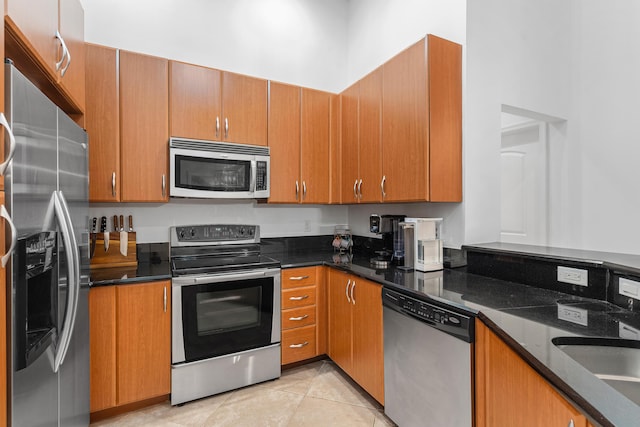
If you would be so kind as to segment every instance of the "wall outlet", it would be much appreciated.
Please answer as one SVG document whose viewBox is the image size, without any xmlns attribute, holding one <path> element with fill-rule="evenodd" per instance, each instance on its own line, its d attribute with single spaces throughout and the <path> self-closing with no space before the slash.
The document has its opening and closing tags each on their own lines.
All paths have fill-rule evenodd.
<svg viewBox="0 0 640 427">
<path fill-rule="evenodd" d="M 566 321 L 584 326 L 588 326 L 588 310 L 566 305 L 558 304 L 558 319 Z"/>
<path fill-rule="evenodd" d="M 310 232 L 311 230 L 311 221 L 309 220 L 305 220 L 304 223 L 304 231 L 306 232 Z"/>
<path fill-rule="evenodd" d="M 619 294 L 635 299 L 640 300 L 640 282 L 635 281 L 623 278 L 619 278 Z"/>
<path fill-rule="evenodd" d="M 583 269 L 572 268 L 568 267 L 558 266 L 557 269 L 557 279 L 559 282 L 568 283 L 574 285 L 584 286 L 588 286 L 588 271 Z"/>
</svg>

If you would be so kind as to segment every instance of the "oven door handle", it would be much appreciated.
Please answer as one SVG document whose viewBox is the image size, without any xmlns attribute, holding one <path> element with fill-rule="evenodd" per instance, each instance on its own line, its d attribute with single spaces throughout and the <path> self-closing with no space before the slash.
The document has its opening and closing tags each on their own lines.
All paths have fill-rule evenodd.
<svg viewBox="0 0 640 427">
<path fill-rule="evenodd" d="M 247 279 L 253 279 L 267 277 L 267 271 L 257 271 L 255 272 L 221 274 L 191 277 L 174 277 L 171 282 L 175 285 L 182 286 L 206 284 L 233 281 Z"/>
</svg>

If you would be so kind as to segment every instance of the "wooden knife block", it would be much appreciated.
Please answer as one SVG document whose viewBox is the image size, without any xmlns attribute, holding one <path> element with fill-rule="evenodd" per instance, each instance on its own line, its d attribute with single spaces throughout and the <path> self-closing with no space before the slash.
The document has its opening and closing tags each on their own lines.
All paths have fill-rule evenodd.
<svg viewBox="0 0 640 427">
<path fill-rule="evenodd" d="M 91 269 L 122 267 L 132 267 L 137 266 L 136 239 L 136 232 L 128 232 L 127 251 L 127 257 L 123 256 L 120 251 L 120 232 L 109 232 L 109 245 L 107 250 L 105 250 L 104 233 L 90 233 L 90 248 L 92 245 L 95 237 L 95 248 L 90 265 Z"/>
</svg>

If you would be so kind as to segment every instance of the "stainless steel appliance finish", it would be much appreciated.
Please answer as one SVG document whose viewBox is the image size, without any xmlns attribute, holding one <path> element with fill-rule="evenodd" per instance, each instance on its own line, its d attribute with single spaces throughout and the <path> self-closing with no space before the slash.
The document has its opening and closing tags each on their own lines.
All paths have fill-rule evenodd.
<svg viewBox="0 0 640 427">
<path fill-rule="evenodd" d="M 469 427 L 473 425 L 472 382 L 473 351 L 471 343 L 474 337 L 473 318 L 443 305 L 415 298 L 383 287 L 384 360 L 385 414 L 401 427 Z"/>
<path fill-rule="evenodd" d="M 268 198 L 270 194 L 270 166 L 269 147 L 176 138 L 171 138 L 169 146 L 170 156 L 170 196 L 175 197 L 208 198 Z"/>
<path fill-rule="evenodd" d="M 259 254 L 259 226 L 222 224 L 171 227 L 172 303 L 172 388 L 171 401 L 172 405 L 280 377 L 280 300 L 281 278 L 279 262 Z"/>
<path fill-rule="evenodd" d="M 88 151 L 86 133 L 79 127 L 11 65 L 5 66 L 5 99 L 8 121 L 15 136 L 15 152 L 5 177 L 6 203 L 17 233 L 13 238 L 17 244 L 6 273 L 12 288 L 10 312 L 12 326 L 11 339 L 11 385 L 10 422 L 14 426 L 87 426 L 89 422 L 89 341 L 88 318 L 89 259 L 88 230 Z M 25 285 L 29 288 L 27 293 L 23 292 Z"/>
</svg>

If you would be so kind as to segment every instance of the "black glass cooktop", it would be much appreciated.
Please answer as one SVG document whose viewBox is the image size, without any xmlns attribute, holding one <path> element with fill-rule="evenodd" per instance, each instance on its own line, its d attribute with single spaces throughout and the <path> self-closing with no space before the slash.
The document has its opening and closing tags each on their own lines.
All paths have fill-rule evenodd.
<svg viewBox="0 0 640 427">
<path fill-rule="evenodd" d="M 226 256 L 222 255 L 214 256 L 187 257 L 173 258 L 171 262 L 173 276 L 217 273 L 229 271 L 248 270 L 260 268 L 280 267 L 280 262 L 269 257 L 261 255 L 248 254 L 239 256 Z"/>
</svg>

